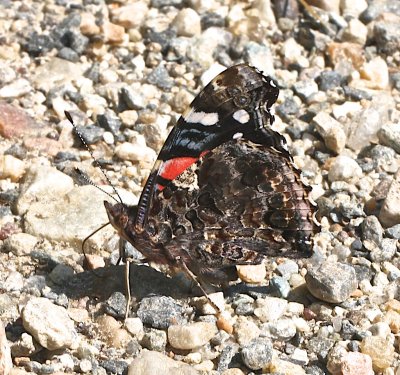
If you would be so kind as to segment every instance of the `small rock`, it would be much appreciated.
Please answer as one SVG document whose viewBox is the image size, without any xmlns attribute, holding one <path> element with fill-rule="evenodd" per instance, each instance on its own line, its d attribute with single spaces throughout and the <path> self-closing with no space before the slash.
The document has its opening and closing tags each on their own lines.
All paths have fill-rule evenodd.
<svg viewBox="0 0 400 375">
<path fill-rule="evenodd" d="M 2 155 L 0 159 L 0 179 L 10 178 L 14 182 L 19 181 L 23 175 L 25 171 L 25 163 L 21 160 L 18 159 L 13 156 L 9 155 Z"/>
<path fill-rule="evenodd" d="M 362 45 L 366 44 L 368 31 L 367 26 L 366 26 L 360 21 L 355 18 L 350 20 L 347 27 L 343 30 L 342 36 L 342 40 L 346 42 L 350 42 L 355 43 Z"/>
<path fill-rule="evenodd" d="M 167 70 L 163 64 L 159 64 L 147 77 L 147 82 L 156 86 L 163 90 L 170 90 L 173 86 L 174 83 Z"/>
<path fill-rule="evenodd" d="M 112 21 L 118 25 L 122 26 L 127 29 L 138 28 L 142 25 L 146 18 L 148 11 L 148 5 L 143 1 L 139 1 L 129 4 L 112 9 Z"/>
<path fill-rule="evenodd" d="M 242 316 L 239 316 L 236 321 L 234 328 L 234 332 L 237 342 L 242 346 L 247 344 L 251 341 L 259 336 L 260 330 L 256 324 L 251 320 Z"/>
<path fill-rule="evenodd" d="M 263 368 L 267 366 L 271 362 L 273 354 L 273 348 L 272 343 L 269 339 L 265 338 L 258 338 L 253 340 L 242 349 L 241 353 L 243 361 L 247 367 L 253 370 L 258 370 Z"/>
<path fill-rule="evenodd" d="M 325 112 L 320 112 L 315 116 L 313 120 L 316 124 L 316 129 L 320 134 L 323 138 L 327 148 L 339 154 L 344 150 L 346 142 L 346 135 L 340 123 L 334 119 L 328 114 Z"/>
<path fill-rule="evenodd" d="M 400 154 L 400 124 L 386 124 L 388 125 L 383 125 L 381 129 L 378 131 L 378 136 L 379 140 L 382 144 L 392 148 L 394 150 L 399 154 Z"/>
<path fill-rule="evenodd" d="M 37 164 L 32 164 L 27 171 L 21 185 L 21 190 L 17 205 L 17 209 L 19 214 L 25 213 L 32 203 L 37 201 L 39 196 L 45 196 L 48 200 L 53 197 L 59 200 L 59 196 L 64 194 L 73 188 L 74 184 L 72 178 L 60 172 L 55 168 L 44 166 Z"/>
<path fill-rule="evenodd" d="M 120 327 L 120 323 L 117 320 L 110 316 L 102 315 L 97 318 L 96 321 L 98 327 L 99 333 L 103 340 L 107 341 L 107 344 L 115 348 L 124 348 L 131 339 L 130 335 L 126 331 Z"/>
<path fill-rule="evenodd" d="M 388 368 L 392 364 L 394 357 L 394 346 L 390 341 L 385 338 L 378 336 L 367 336 L 361 341 L 360 348 L 362 353 L 369 356 L 372 360 L 373 370 L 377 372 L 381 372 Z"/>
<path fill-rule="evenodd" d="M 257 299 L 256 304 L 257 307 L 254 311 L 254 315 L 258 317 L 262 322 L 274 321 L 280 318 L 285 312 L 288 304 L 287 300 L 279 298 L 271 297 L 267 297 L 262 299 Z"/>
<path fill-rule="evenodd" d="M 150 350 L 154 350 L 160 352 L 165 351 L 165 348 L 167 344 L 167 335 L 165 331 L 154 329 L 149 329 L 144 335 L 142 340 L 141 341 L 142 346 Z"/>
<path fill-rule="evenodd" d="M 25 332 L 21 335 L 20 339 L 13 343 L 11 350 L 13 357 L 20 357 L 24 356 L 26 357 L 34 354 L 42 350 L 42 347 L 39 345 L 34 340 L 32 336 Z"/>
<path fill-rule="evenodd" d="M 343 375 L 375 375 L 372 367 L 372 361 L 370 356 L 361 353 L 355 352 L 348 352 L 342 359 L 341 367 L 341 371 Z"/>
<path fill-rule="evenodd" d="M 17 291 L 21 291 L 24 285 L 24 278 L 22 274 L 16 271 L 11 271 L 8 275 L 4 283 L 3 284 L 3 289 L 7 292 Z"/>
<path fill-rule="evenodd" d="M 400 168 L 391 184 L 388 192 L 382 206 L 381 210 L 379 214 L 379 219 L 382 224 L 386 227 L 390 227 L 395 225 L 400 222 Z"/>
<path fill-rule="evenodd" d="M 141 355 L 133 360 L 129 366 L 128 371 L 128 375 L 151 375 L 160 374 L 193 375 L 200 375 L 200 373 L 191 366 L 187 364 L 174 360 L 160 353 L 152 351 L 143 351 Z"/>
<path fill-rule="evenodd" d="M 356 273 L 353 267 L 347 264 L 330 262 L 324 262 L 320 267 L 309 270 L 305 278 L 307 287 L 311 294 L 325 302 L 338 303 L 345 301 L 357 287 Z"/>
<path fill-rule="evenodd" d="M 24 95 L 27 94 L 32 91 L 32 88 L 29 81 L 25 79 L 21 78 L 20 78 L 9 84 L 4 86 L 0 89 L 0 99 L 16 98 Z"/>
<path fill-rule="evenodd" d="M 107 300 L 105 304 L 105 312 L 115 318 L 124 318 L 127 308 L 127 303 L 125 295 L 119 292 L 115 292 L 111 294 L 111 295 Z"/>
<path fill-rule="evenodd" d="M 171 346 L 178 349 L 186 349 L 184 350 L 193 349 L 202 346 L 209 342 L 216 334 L 218 330 L 215 324 L 204 322 L 196 322 L 183 326 L 177 325 L 173 325 L 169 326 L 168 331 L 168 340 Z"/>
<path fill-rule="evenodd" d="M 361 14 L 364 11 L 368 8 L 368 4 L 366 0 L 356 0 L 358 1 L 350 0 L 341 0 L 340 5 L 340 7 L 342 12 L 342 16 L 346 18 L 348 16 L 350 16 L 354 18 L 358 18 Z"/>
<path fill-rule="evenodd" d="M 260 283 L 264 281 L 266 277 L 267 274 L 265 266 L 262 262 L 261 264 L 257 265 L 247 265 L 237 266 L 238 277 L 244 282 L 249 283 Z"/>
<path fill-rule="evenodd" d="M 65 284 L 74 274 L 74 269 L 70 266 L 62 264 L 57 264 L 53 269 L 49 275 L 49 278 L 56 284 L 61 285 L 65 285 Z"/>
<path fill-rule="evenodd" d="M 303 367 L 298 364 L 283 360 L 281 360 L 278 358 L 273 358 L 273 359 L 268 367 L 269 372 L 275 374 L 296 375 L 298 375 L 315 374 L 310 372 L 305 373 L 307 372 L 303 369 Z"/>
<path fill-rule="evenodd" d="M 296 334 L 296 326 L 293 320 L 289 319 L 280 319 L 274 322 L 264 323 L 261 328 L 263 335 L 261 336 L 267 336 L 272 338 L 275 340 L 284 341 L 288 341 L 292 339 Z"/>
<path fill-rule="evenodd" d="M 74 327 L 73 321 L 69 317 L 67 312 L 64 308 L 55 305 L 45 298 L 32 298 L 26 305 L 23 310 L 21 315 L 24 328 L 44 347 L 51 350 L 70 348 L 76 343 L 78 337 Z"/>
<path fill-rule="evenodd" d="M 125 326 L 129 333 L 135 337 L 140 341 L 143 337 L 144 333 L 144 329 L 143 324 L 140 318 L 127 318 L 125 321 Z"/>
<path fill-rule="evenodd" d="M 5 138 L 9 139 L 14 137 L 17 138 L 21 138 L 25 135 L 36 132 L 38 130 L 38 126 L 32 118 L 22 109 L 9 104 L 8 103 L 0 102 L 0 134 Z"/>
<path fill-rule="evenodd" d="M 132 110 L 138 110 L 145 108 L 146 103 L 144 95 L 139 91 L 130 86 L 121 89 L 121 98 L 128 108 Z M 138 117 L 137 112 L 135 111 L 136 115 L 136 121 Z M 121 116 L 121 112 L 119 115 Z"/>
<path fill-rule="evenodd" d="M 192 37 L 201 33 L 201 21 L 200 17 L 195 10 L 189 8 L 185 8 L 180 10 L 174 20 L 172 24 L 176 27 L 178 36 L 188 37 Z"/>
<path fill-rule="evenodd" d="M 138 309 L 137 314 L 144 324 L 147 324 L 154 328 L 164 329 L 167 328 L 172 324 L 179 324 L 184 322 L 185 320 L 183 315 L 184 313 L 183 307 L 175 302 L 171 297 L 161 296 L 155 296 L 153 297 L 143 298 Z"/>
<path fill-rule="evenodd" d="M 383 317 L 383 321 L 387 323 L 389 326 L 392 333 L 397 334 L 400 332 L 400 314 L 397 312 L 393 310 L 388 310 Z"/>
<path fill-rule="evenodd" d="M 368 81 L 368 87 L 374 89 L 380 89 L 382 90 L 387 88 L 389 84 L 389 72 L 388 67 L 385 60 L 378 56 L 370 61 L 365 63 L 360 70 L 361 78 L 362 78 Z"/>
<path fill-rule="evenodd" d="M 125 31 L 123 27 L 107 21 L 106 21 L 102 23 L 101 30 L 104 38 L 104 42 L 114 44 L 122 43 L 122 42 L 124 38 Z"/>
<path fill-rule="evenodd" d="M 294 84 L 293 88 L 295 92 L 303 101 L 307 103 L 309 99 L 315 95 L 318 91 L 318 86 L 316 82 L 312 79 L 307 79 L 305 80 L 298 81 Z"/>
<path fill-rule="evenodd" d="M 125 160 L 136 161 L 134 162 L 140 161 L 151 164 L 153 164 L 157 157 L 156 152 L 150 148 L 139 144 L 135 144 L 130 142 L 124 142 L 124 143 L 117 145 L 115 149 L 115 153 L 120 159 Z"/>
<path fill-rule="evenodd" d="M 362 175 L 362 170 L 356 161 L 351 158 L 347 156 L 337 156 L 331 166 L 329 172 L 328 177 L 330 182 L 337 181 L 351 181 L 360 178 Z"/>
<path fill-rule="evenodd" d="M 323 91 L 328 91 L 328 90 L 337 88 L 341 86 L 344 80 L 343 78 L 338 72 L 334 71 L 323 71 L 317 79 L 318 85 L 320 90 Z M 315 117 L 314 120 L 315 122 Z"/>
<path fill-rule="evenodd" d="M 364 242 L 367 241 L 371 242 L 376 245 L 379 246 L 381 243 L 383 236 L 383 229 L 379 221 L 376 217 L 372 215 L 365 218 L 361 226 L 362 232 L 362 239 Z"/>
<path fill-rule="evenodd" d="M 10 348 L 7 339 L 4 327 L 2 322 L 0 320 L 0 373 L 6 375 L 10 375 L 13 365 Z"/>
<path fill-rule="evenodd" d="M 244 59 L 252 66 L 257 67 L 258 69 L 266 74 L 272 75 L 274 72 L 273 58 L 272 53 L 270 48 L 264 44 L 257 43 L 252 41 L 247 43 L 243 52 Z"/>
<path fill-rule="evenodd" d="M 96 24 L 96 20 L 95 16 L 91 13 L 87 12 L 81 12 L 81 19 L 80 30 L 83 35 L 90 36 L 100 34 L 100 27 Z"/>
<path fill-rule="evenodd" d="M 26 233 L 16 233 L 8 237 L 4 242 L 4 249 L 11 252 L 16 256 L 28 255 L 32 252 L 36 245 L 38 241 L 36 237 Z"/>
</svg>

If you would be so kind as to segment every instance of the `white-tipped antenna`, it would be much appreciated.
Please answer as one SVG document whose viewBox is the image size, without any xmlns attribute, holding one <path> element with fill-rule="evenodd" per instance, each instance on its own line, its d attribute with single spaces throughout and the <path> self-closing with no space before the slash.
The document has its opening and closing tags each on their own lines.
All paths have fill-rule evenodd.
<svg viewBox="0 0 400 375">
<path fill-rule="evenodd" d="M 67 111 L 64 112 L 68 120 L 71 124 L 82 143 L 90 154 L 95 164 L 100 170 L 106 179 L 108 183 L 112 188 L 117 197 L 118 197 L 119 201 L 114 197 L 103 189 L 98 186 L 86 176 L 82 172 L 77 167 L 76 170 L 85 181 L 90 185 L 94 186 L 114 200 L 119 203 L 123 204 L 122 199 L 116 189 L 98 161 L 94 156 L 93 153 L 86 142 L 81 132 L 77 128 L 73 121 L 71 114 Z"/>
</svg>

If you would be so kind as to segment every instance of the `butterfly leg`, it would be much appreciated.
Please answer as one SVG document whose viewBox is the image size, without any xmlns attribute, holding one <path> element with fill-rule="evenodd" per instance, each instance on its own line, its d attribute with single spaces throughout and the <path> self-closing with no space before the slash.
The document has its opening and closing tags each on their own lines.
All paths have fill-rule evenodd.
<svg viewBox="0 0 400 375">
<path fill-rule="evenodd" d="M 130 267 L 131 259 L 126 257 L 125 250 L 126 239 L 120 238 L 119 243 L 119 258 L 117 262 L 118 265 L 121 260 L 124 260 L 125 264 L 125 270 L 124 279 L 125 283 L 126 303 L 126 308 L 124 320 L 126 320 L 128 317 L 130 311 L 131 299 L 130 277 Z"/>
<path fill-rule="evenodd" d="M 211 299 L 201 284 L 197 279 L 196 277 L 183 261 L 182 261 L 179 256 L 177 260 L 178 261 L 181 267 L 192 280 L 200 289 L 210 304 L 216 311 L 219 315 L 221 312 L 221 308 L 217 306 L 215 302 Z"/>
</svg>

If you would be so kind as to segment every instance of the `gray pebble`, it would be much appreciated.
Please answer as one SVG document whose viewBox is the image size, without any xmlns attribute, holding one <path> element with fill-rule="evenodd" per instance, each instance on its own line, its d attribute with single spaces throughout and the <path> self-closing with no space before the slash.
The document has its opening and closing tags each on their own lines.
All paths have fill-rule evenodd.
<svg viewBox="0 0 400 375">
<path fill-rule="evenodd" d="M 325 262 L 321 266 L 310 269 L 305 278 L 307 287 L 311 294 L 312 294 L 317 298 L 323 301 L 333 303 L 340 303 L 347 299 L 357 287 L 357 280 L 355 271 L 353 267 L 347 264 L 331 262 Z"/>
<path fill-rule="evenodd" d="M 164 329 L 169 327 L 172 324 L 178 324 L 185 321 L 183 307 L 175 302 L 175 300 L 170 297 L 162 296 L 151 296 L 153 297 L 143 298 L 136 315 L 141 319 L 143 323 L 149 325 L 154 328 Z"/>
<path fill-rule="evenodd" d="M 242 360 L 246 366 L 253 370 L 258 370 L 264 367 L 270 363 L 272 359 L 273 353 L 273 348 L 272 343 L 269 339 L 265 338 L 258 338 L 253 340 L 248 344 L 242 348 L 241 352 Z"/>
</svg>

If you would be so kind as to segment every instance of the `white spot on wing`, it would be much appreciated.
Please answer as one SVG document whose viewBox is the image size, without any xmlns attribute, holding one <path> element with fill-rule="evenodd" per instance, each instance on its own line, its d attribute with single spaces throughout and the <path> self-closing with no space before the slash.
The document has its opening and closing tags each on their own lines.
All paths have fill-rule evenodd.
<svg viewBox="0 0 400 375">
<path fill-rule="evenodd" d="M 273 80 L 269 80 L 271 81 L 269 82 L 272 87 L 276 87 L 276 85 L 274 81 Z"/>
<path fill-rule="evenodd" d="M 189 113 L 187 113 L 189 114 L 183 118 L 189 123 L 198 123 L 207 126 L 215 125 L 218 121 L 219 120 L 218 115 L 218 113 L 214 113 L 198 112 L 193 111 Z"/>
<path fill-rule="evenodd" d="M 244 133 L 237 132 L 239 133 L 235 133 L 232 138 L 234 139 L 238 139 L 242 138 L 243 134 Z"/>
<path fill-rule="evenodd" d="M 250 115 L 249 114 L 246 110 L 242 109 L 240 109 L 233 114 L 233 118 L 240 123 L 243 124 L 247 123 L 250 119 Z"/>
</svg>

